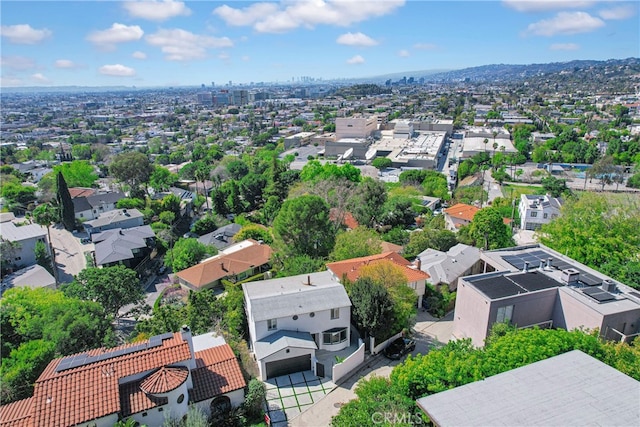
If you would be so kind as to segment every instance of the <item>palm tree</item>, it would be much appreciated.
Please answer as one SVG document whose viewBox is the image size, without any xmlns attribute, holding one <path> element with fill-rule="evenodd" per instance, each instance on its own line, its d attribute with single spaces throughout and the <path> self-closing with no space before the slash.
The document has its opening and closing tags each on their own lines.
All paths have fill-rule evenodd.
<svg viewBox="0 0 640 427">
<path fill-rule="evenodd" d="M 46 227 L 48 236 L 49 247 L 56 286 L 58 286 L 58 277 L 55 259 L 55 251 L 52 243 L 50 231 L 50 226 L 54 224 L 60 220 L 60 214 L 59 209 L 48 203 L 42 204 L 35 208 L 32 214 L 33 219 L 36 224 Z"/>
</svg>

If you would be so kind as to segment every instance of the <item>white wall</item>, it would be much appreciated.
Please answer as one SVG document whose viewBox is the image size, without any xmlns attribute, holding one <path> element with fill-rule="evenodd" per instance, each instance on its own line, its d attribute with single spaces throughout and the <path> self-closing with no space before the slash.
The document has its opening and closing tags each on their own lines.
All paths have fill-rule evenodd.
<svg viewBox="0 0 640 427">
<path fill-rule="evenodd" d="M 299 348 L 288 348 L 279 351 L 262 359 L 257 361 L 260 373 L 260 379 L 264 381 L 267 379 L 266 372 L 266 363 L 305 355 L 310 354 L 311 356 L 312 364 L 312 369 L 315 374 L 315 365 L 313 361 L 315 358 L 315 349 Z"/>
<path fill-rule="evenodd" d="M 244 388 L 235 390 L 223 395 L 229 397 L 232 407 L 238 407 L 243 403 L 245 399 L 245 395 Z M 210 411 L 211 409 L 210 405 L 213 400 L 220 396 L 215 396 L 215 397 L 198 402 L 193 404 L 203 411 L 207 416 L 211 415 Z"/>
<path fill-rule="evenodd" d="M 381 351 L 392 341 L 400 337 L 404 334 L 400 332 L 386 340 L 376 345 L 375 344 L 375 340 L 372 336 L 371 339 L 371 347 L 372 349 L 371 354 L 373 355 L 377 354 Z"/>
<path fill-rule="evenodd" d="M 349 373 L 356 369 L 359 365 L 363 363 L 364 359 L 364 354 L 365 346 L 363 342 L 359 340 L 360 344 L 357 350 L 349 356 L 341 363 L 333 365 L 332 372 L 332 380 L 335 384 L 342 378 Z"/>
</svg>

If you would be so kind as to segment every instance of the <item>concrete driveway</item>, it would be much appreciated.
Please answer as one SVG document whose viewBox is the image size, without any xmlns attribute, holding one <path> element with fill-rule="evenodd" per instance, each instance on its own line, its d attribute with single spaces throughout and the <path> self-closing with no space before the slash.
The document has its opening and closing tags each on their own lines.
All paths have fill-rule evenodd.
<svg viewBox="0 0 640 427">
<path fill-rule="evenodd" d="M 80 242 L 80 238 L 68 231 L 58 224 L 50 228 L 52 244 L 56 254 L 55 258 L 59 283 L 69 283 L 73 281 L 75 276 L 86 267 L 86 259 L 84 253 L 92 250 L 92 245 L 84 245 Z"/>
</svg>

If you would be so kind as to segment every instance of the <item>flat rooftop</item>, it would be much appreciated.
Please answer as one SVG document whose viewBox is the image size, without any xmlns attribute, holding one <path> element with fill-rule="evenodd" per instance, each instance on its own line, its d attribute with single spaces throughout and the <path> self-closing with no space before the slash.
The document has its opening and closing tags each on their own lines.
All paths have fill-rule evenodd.
<svg viewBox="0 0 640 427">
<path fill-rule="evenodd" d="M 640 419 L 640 382 L 580 351 L 575 350 L 453 389 L 418 399 L 417 404 L 429 417 L 436 426 L 463 426 L 467 427 L 506 426 L 547 426 L 637 426 Z"/>
<path fill-rule="evenodd" d="M 474 279 L 466 279 L 471 283 L 479 290 L 491 299 L 496 299 L 531 292 L 558 287 L 562 284 L 537 271 L 531 271 L 526 273 L 503 275 Z"/>
</svg>

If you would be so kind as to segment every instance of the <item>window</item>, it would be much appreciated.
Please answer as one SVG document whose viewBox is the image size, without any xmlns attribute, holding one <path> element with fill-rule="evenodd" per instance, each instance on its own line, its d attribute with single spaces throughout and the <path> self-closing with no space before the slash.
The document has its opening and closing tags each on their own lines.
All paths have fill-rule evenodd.
<svg viewBox="0 0 640 427">
<path fill-rule="evenodd" d="M 177 399 L 177 403 L 179 404 L 183 402 L 185 397 L 185 395 L 184 394 L 180 394 L 180 395 Z"/>
<path fill-rule="evenodd" d="M 512 317 L 514 305 L 510 305 L 510 306 L 499 307 L 497 313 L 496 323 L 510 323 Z"/>
<path fill-rule="evenodd" d="M 417 286 L 417 282 L 409 282 L 408 285 L 408 287 L 414 290 L 416 290 Z"/>
<path fill-rule="evenodd" d="M 83 213 L 80 213 L 80 217 L 82 218 L 83 217 Z"/>
<path fill-rule="evenodd" d="M 276 330 L 277 328 L 277 319 L 269 319 L 267 322 L 268 331 L 269 330 Z"/>
<path fill-rule="evenodd" d="M 337 344 L 343 342 L 347 340 L 347 328 L 336 328 L 323 332 L 323 344 L 329 344 L 327 345 Z"/>
<path fill-rule="evenodd" d="M 335 309 L 331 309 L 331 319 L 338 319 L 339 317 L 339 308 L 333 308 Z"/>
<path fill-rule="evenodd" d="M 544 213 L 543 216 L 544 219 L 547 219 L 548 217 L 548 213 Z"/>
<path fill-rule="evenodd" d="M 531 212 L 531 217 L 537 217 L 537 212 Z"/>
</svg>

